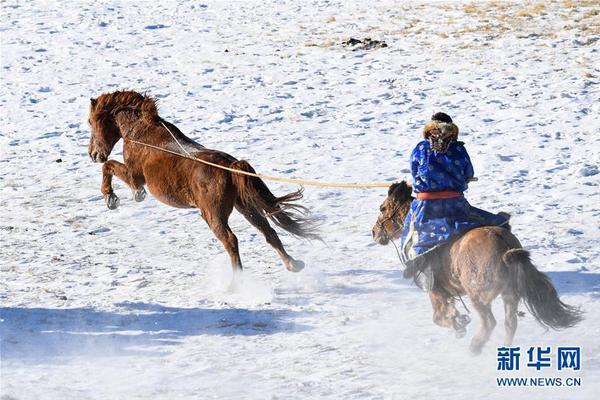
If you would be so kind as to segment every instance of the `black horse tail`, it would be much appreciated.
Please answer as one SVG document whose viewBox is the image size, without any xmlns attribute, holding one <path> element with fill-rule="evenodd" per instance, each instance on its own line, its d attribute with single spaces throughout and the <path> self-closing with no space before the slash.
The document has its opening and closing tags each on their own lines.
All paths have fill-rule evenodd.
<svg viewBox="0 0 600 400">
<path fill-rule="evenodd" d="M 550 279 L 545 273 L 539 271 L 531 261 L 529 253 L 522 249 L 510 249 L 503 256 L 503 261 L 509 270 L 510 284 L 517 295 L 524 300 L 526 307 L 541 325 L 557 330 L 571 327 L 575 325 L 583 319 L 582 311 L 578 307 L 574 307 L 566 304 L 559 299 L 557 292 Z"/>
<path fill-rule="evenodd" d="M 238 192 L 238 201 L 240 206 L 245 209 L 253 212 L 257 212 L 268 218 L 278 226 L 295 236 L 303 238 L 321 240 L 316 231 L 316 226 L 312 220 L 306 216 L 309 213 L 307 208 L 295 203 L 303 197 L 303 188 L 280 197 L 276 197 L 269 189 L 262 179 L 242 174 L 233 173 L 232 178 Z M 239 160 L 231 164 L 231 168 L 250 173 L 256 172 L 246 160 Z"/>
</svg>

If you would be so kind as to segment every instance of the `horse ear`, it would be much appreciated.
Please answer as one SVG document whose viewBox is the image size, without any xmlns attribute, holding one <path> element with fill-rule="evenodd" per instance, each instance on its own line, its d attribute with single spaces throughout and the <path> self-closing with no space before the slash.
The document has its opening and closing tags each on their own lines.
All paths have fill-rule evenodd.
<svg viewBox="0 0 600 400">
<path fill-rule="evenodd" d="M 405 181 L 400 181 L 402 182 L 392 184 L 389 189 L 388 192 L 388 196 L 389 196 L 396 193 L 402 194 L 406 197 L 410 197 L 412 193 L 412 186 Z"/>
<path fill-rule="evenodd" d="M 90 98 L 90 100 L 91 108 L 94 109 L 97 103 L 97 99 L 93 98 Z"/>
<path fill-rule="evenodd" d="M 404 183 L 403 190 L 404 192 L 409 198 L 412 194 L 412 189 L 413 191 L 412 185 L 405 181 L 402 181 L 403 185 Z"/>
<path fill-rule="evenodd" d="M 392 195 L 398 187 L 399 187 L 400 183 L 394 183 L 389 187 L 388 192 L 388 196 Z"/>
</svg>

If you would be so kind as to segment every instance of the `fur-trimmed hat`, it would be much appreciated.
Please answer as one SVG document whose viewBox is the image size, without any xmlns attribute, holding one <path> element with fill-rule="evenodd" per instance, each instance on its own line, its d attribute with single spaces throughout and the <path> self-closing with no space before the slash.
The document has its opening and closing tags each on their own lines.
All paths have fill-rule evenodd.
<svg viewBox="0 0 600 400">
<path fill-rule="evenodd" d="M 423 129 L 423 135 L 426 140 L 428 140 L 430 135 L 428 134 L 433 130 L 437 130 L 443 133 L 452 133 L 456 140 L 458 137 L 459 130 L 457 126 L 453 123 L 452 118 L 448 115 L 442 112 L 438 112 L 432 116 L 430 121 L 426 123 Z"/>
<path fill-rule="evenodd" d="M 444 113 L 438 112 L 432 116 L 431 120 L 425 126 L 423 130 L 423 135 L 426 140 L 429 141 L 431 147 L 435 152 L 442 153 L 446 153 L 451 143 L 457 141 L 459 131 L 457 126 L 453 122 L 450 116 Z"/>
</svg>

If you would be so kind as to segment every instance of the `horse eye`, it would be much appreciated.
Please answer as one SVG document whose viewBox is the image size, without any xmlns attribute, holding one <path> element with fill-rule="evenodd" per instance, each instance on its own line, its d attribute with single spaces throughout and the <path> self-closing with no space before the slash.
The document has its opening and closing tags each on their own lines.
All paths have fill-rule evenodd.
<svg viewBox="0 0 600 400">
<path fill-rule="evenodd" d="M 384 212 L 385 210 L 385 206 L 380 206 L 380 212 Z"/>
</svg>

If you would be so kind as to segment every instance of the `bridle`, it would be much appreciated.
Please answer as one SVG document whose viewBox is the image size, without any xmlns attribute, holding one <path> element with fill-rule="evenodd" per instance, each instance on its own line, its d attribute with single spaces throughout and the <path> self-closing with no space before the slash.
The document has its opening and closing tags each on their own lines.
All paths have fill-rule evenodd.
<svg viewBox="0 0 600 400">
<path fill-rule="evenodd" d="M 399 221 L 398 215 L 397 215 L 401 208 L 402 208 L 403 204 L 397 204 L 394 208 L 389 216 L 381 220 L 378 217 L 376 224 L 380 229 L 385 239 L 393 241 L 393 237 L 404 229 L 404 221 Z M 387 234 L 384 224 L 389 221 L 392 221 L 398 228 L 390 235 Z"/>
<path fill-rule="evenodd" d="M 396 234 L 404 229 L 404 221 L 400 222 L 397 215 L 401 208 L 402 208 L 403 204 L 397 204 L 392 211 L 389 217 L 385 218 L 381 220 L 378 218 L 376 222 L 376 226 L 380 228 L 381 233 L 385 239 L 389 240 L 393 245 L 396 251 L 399 260 L 402 266 L 404 262 L 400 252 L 393 238 Z M 385 223 L 390 220 L 399 227 L 390 235 L 388 235 L 384 226 Z"/>
</svg>

